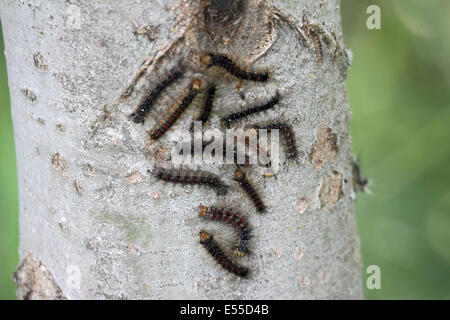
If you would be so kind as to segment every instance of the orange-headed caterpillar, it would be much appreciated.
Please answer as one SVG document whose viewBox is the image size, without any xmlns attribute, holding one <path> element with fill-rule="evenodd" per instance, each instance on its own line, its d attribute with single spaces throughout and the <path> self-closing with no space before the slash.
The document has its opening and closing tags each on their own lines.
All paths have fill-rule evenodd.
<svg viewBox="0 0 450 320">
<path fill-rule="evenodd" d="M 155 86 L 141 102 L 137 109 L 133 112 L 130 116 L 135 123 L 144 123 L 146 117 L 150 111 L 162 91 L 178 79 L 184 74 L 184 66 L 178 65 L 171 69 L 168 73 L 166 77 Z"/>
<path fill-rule="evenodd" d="M 226 195 L 228 186 L 223 183 L 219 178 L 209 173 L 202 172 L 185 169 L 183 170 L 171 170 L 160 167 L 156 167 L 153 171 L 148 170 L 148 172 L 153 174 L 157 179 L 172 183 L 205 185 L 215 189 L 218 195 Z"/>
<path fill-rule="evenodd" d="M 246 70 L 235 64 L 231 59 L 224 55 L 209 53 L 204 55 L 200 58 L 201 62 L 208 67 L 216 66 L 222 68 L 234 76 L 240 79 L 245 80 L 260 82 L 265 82 L 269 79 L 269 74 L 264 72 L 262 73 L 258 73 Z"/>
<path fill-rule="evenodd" d="M 200 205 L 200 217 L 208 219 L 215 221 L 220 221 L 228 223 L 235 227 L 239 233 L 239 244 L 234 249 L 234 253 L 237 257 L 241 257 L 245 256 L 248 252 L 248 244 L 250 236 L 250 230 L 246 222 L 240 216 L 238 212 L 230 208 L 226 208 L 208 207 Z"/>
<path fill-rule="evenodd" d="M 270 100 L 264 103 L 250 107 L 249 109 L 231 114 L 221 119 L 222 124 L 225 126 L 229 128 L 231 124 L 241 118 L 243 118 L 256 113 L 261 112 L 268 110 L 272 108 L 277 104 L 279 103 L 281 96 L 280 94 L 277 90 L 274 96 L 270 98 Z"/>
<path fill-rule="evenodd" d="M 152 140 L 156 140 L 160 138 L 176 121 L 183 113 L 191 103 L 200 91 L 201 87 L 201 80 L 198 79 L 194 79 L 189 86 L 187 95 L 185 95 L 182 99 L 178 101 L 170 112 L 166 115 L 164 119 L 160 121 L 160 125 L 155 127 L 153 130 L 149 132 L 150 137 Z"/>
<path fill-rule="evenodd" d="M 199 234 L 200 238 L 200 242 L 206 249 L 222 267 L 237 276 L 242 277 L 246 277 L 248 274 L 248 268 L 239 266 L 233 262 L 228 258 L 217 244 L 214 239 L 212 235 L 207 232 L 202 230 Z"/>
<path fill-rule="evenodd" d="M 250 127 L 257 129 L 264 129 L 271 130 L 278 129 L 280 132 L 281 138 L 286 150 L 286 157 L 289 159 L 297 159 L 297 149 L 295 141 L 295 136 L 293 131 L 291 127 L 287 124 L 283 122 L 271 122 L 261 125 L 253 125 Z"/>
<path fill-rule="evenodd" d="M 204 124 L 208 121 L 213 107 L 215 94 L 216 90 L 216 85 L 212 84 L 208 86 L 206 99 L 204 103 L 202 111 L 198 118 L 194 121 L 201 121 L 203 125 Z M 193 128 L 193 124 L 192 122 L 191 129 L 192 130 Z"/>
<path fill-rule="evenodd" d="M 246 177 L 245 173 L 240 169 L 236 169 L 234 173 L 234 180 L 238 182 L 245 193 L 246 193 L 253 203 L 258 211 L 262 213 L 266 211 L 266 207 L 256 189 L 255 188 Z"/>
</svg>

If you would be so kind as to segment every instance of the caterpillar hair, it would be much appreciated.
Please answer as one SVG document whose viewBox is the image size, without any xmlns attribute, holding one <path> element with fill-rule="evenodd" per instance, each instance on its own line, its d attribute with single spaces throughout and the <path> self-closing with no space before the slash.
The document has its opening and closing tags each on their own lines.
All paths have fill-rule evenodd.
<svg viewBox="0 0 450 320">
<path fill-rule="evenodd" d="M 208 67 L 216 66 L 221 68 L 227 71 L 227 72 L 240 79 L 245 80 L 260 82 L 266 82 L 269 77 L 269 73 L 258 73 L 246 70 L 234 63 L 231 59 L 224 55 L 221 55 L 210 53 L 201 56 L 201 62 Z"/>
<path fill-rule="evenodd" d="M 231 146 L 226 143 L 226 141 L 223 142 L 222 153 L 223 159 L 226 159 L 227 155 L 227 148 L 233 149 L 232 153 L 233 153 L 234 164 L 238 164 L 238 153 L 237 146 L 234 144 Z M 201 152 L 203 153 L 208 145 L 212 143 L 215 140 L 205 141 L 202 140 L 202 147 Z M 190 149 L 191 151 L 191 155 L 194 156 L 196 151 L 194 146 L 194 142 L 195 141 L 191 140 Z M 244 152 L 245 161 L 243 165 L 245 165 L 246 166 L 250 164 L 250 160 L 248 155 Z M 215 156 L 216 152 L 215 148 L 210 155 Z M 184 150 L 180 150 L 180 155 L 183 151 Z"/>
<path fill-rule="evenodd" d="M 281 96 L 280 94 L 277 90 L 275 94 L 268 102 L 258 105 L 252 107 L 246 110 L 231 114 L 221 119 L 222 124 L 227 127 L 229 128 L 231 124 L 239 119 L 246 117 L 250 115 L 268 110 L 272 108 L 279 103 Z"/>
<path fill-rule="evenodd" d="M 207 96 L 205 102 L 203 106 L 202 112 L 199 116 L 195 121 L 201 121 L 203 125 L 204 124 L 208 121 L 213 107 L 214 98 L 216 90 L 216 86 L 213 84 L 208 86 L 207 92 Z M 191 129 L 192 131 L 194 123 L 193 124 L 192 122 Z"/>
<path fill-rule="evenodd" d="M 286 150 L 286 157 L 289 159 L 296 159 L 298 155 L 295 141 L 295 137 L 294 133 L 292 129 L 288 124 L 281 122 L 272 122 L 262 125 L 253 125 L 250 127 L 257 129 L 264 129 L 271 130 L 278 129 L 280 132 L 281 138 Z"/>
<path fill-rule="evenodd" d="M 149 134 L 151 139 L 158 140 L 176 121 L 180 117 L 200 91 L 201 87 L 201 81 L 195 78 L 189 86 L 188 93 L 184 96 L 182 100 L 179 100 L 172 110 L 165 116 L 165 119 L 161 120 L 159 126 L 156 126 Z"/>
<path fill-rule="evenodd" d="M 207 232 L 202 230 L 199 234 L 200 238 L 200 242 L 219 264 L 225 269 L 239 277 L 246 277 L 248 274 L 248 268 L 239 266 L 233 262 L 228 258 L 217 244 L 214 239 L 212 235 Z"/>
<path fill-rule="evenodd" d="M 251 148 L 257 153 L 258 157 L 258 161 L 259 163 L 261 159 L 259 157 L 263 158 L 264 160 L 264 164 L 261 165 L 267 168 L 271 167 L 271 163 L 270 158 L 268 158 L 267 150 L 260 146 L 259 141 L 259 135 L 255 144 L 250 141 L 249 137 L 245 137 L 245 144 L 250 148 Z"/>
<path fill-rule="evenodd" d="M 354 189 L 359 192 L 368 193 L 366 194 L 371 194 L 371 192 L 369 186 L 369 182 L 368 178 L 362 177 L 361 169 L 360 164 L 356 161 L 358 160 L 352 160 L 352 169 L 354 184 Z"/>
<path fill-rule="evenodd" d="M 184 66 L 178 65 L 171 69 L 168 73 L 166 77 L 154 87 L 142 101 L 138 107 L 130 116 L 135 123 L 144 123 L 146 117 L 150 111 L 162 91 L 178 79 L 183 75 L 185 70 Z"/>
<path fill-rule="evenodd" d="M 242 257 L 248 254 L 248 246 L 250 230 L 247 224 L 244 219 L 239 216 L 239 213 L 232 209 L 226 208 L 220 208 L 212 207 L 200 206 L 200 217 L 208 219 L 215 221 L 220 221 L 228 223 L 234 226 L 238 230 L 239 234 L 239 245 L 234 248 L 234 254 L 238 257 Z"/>
<path fill-rule="evenodd" d="M 257 191 L 246 177 L 245 173 L 240 169 L 236 169 L 234 173 L 234 180 L 238 182 L 243 190 L 248 196 L 251 200 L 255 206 L 258 212 L 262 213 L 266 211 L 266 207 Z"/>
<path fill-rule="evenodd" d="M 226 195 L 228 186 L 221 182 L 219 178 L 209 173 L 201 172 L 190 170 L 169 170 L 161 167 L 157 167 L 153 171 L 149 170 L 147 171 L 154 175 L 157 179 L 162 180 L 166 182 L 178 183 L 183 184 L 189 184 L 194 185 L 194 184 L 207 186 L 215 189 L 218 195 Z"/>
</svg>

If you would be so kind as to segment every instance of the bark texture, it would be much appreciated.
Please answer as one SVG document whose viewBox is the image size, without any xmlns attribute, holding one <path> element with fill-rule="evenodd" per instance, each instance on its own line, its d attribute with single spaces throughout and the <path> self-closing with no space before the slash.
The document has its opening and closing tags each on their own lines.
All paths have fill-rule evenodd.
<svg viewBox="0 0 450 320">
<path fill-rule="evenodd" d="M 194 0 L 105 1 L 9 0 L 0 2 L 0 11 L 4 33 L 20 185 L 20 255 L 22 262 L 14 276 L 20 298 L 77 299 L 362 299 L 361 268 L 358 237 L 355 223 L 351 144 L 349 132 L 350 115 L 345 86 L 349 55 L 342 45 L 339 0 L 245 1 L 227 14 L 220 12 L 232 8 L 226 1 L 201 2 Z M 233 167 L 205 165 L 201 169 L 213 171 L 232 187 L 224 198 L 203 188 L 162 183 L 146 172 L 157 164 L 169 166 L 169 150 L 175 143 L 172 133 L 190 128 L 190 119 L 199 111 L 195 106 L 186 113 L 168 135 L 156 143 L 149 140 L 147 132 L 161 113 L 180 96 L 192 77 L 207 79 L 199 66 L 199 55 L 206 50 L 228 53 L 242 64 L 269 70 L 273 78 L 266 84 L 238 83 L 231 77 L 225 77 L 219 86 L 212 126 L 219 127 L 219 117 L 241 109 L 248 103 L 266 97 L 278 89 L 283 97 L 280 107 L 257 116 L 254 120 L 287 119 L 294 128 L 299 157 L 296 165 L 284 165 L 276 175 L 269 177 L 250 171 L 248 175 L 261 192 L 268 208 L 267 214 L 258 214 L 233 180 Z M 199 203 L 210 205 L 225 203 L 237 207 L 252 227 L 251 254 L 238 261 L 250 269 L 249 279 L 240 279 L 222 269 L 199 243 L 199 230 L 207 229 L 226 250 L 235 235 L 233 229 L 198 219 Z M 136 124 L 129 118 L 148 87 L 181 57 L 185 58 L 190 68 L 183 79 L 162 97 L 144 125 Z"/>
</svg>

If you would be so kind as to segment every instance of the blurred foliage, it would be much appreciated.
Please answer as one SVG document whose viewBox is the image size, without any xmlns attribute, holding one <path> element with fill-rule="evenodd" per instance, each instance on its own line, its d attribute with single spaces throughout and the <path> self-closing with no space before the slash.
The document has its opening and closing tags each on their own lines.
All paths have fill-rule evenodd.
<svg viewBox="0 0 450 320">
<path fill-rule="evenodd" d="M 14 135 L 11 121 L 9 93 L 4 53 L 4 47 L 1 28 L 0 25 L 0 165 L 0 268 L 0 299 L 15 299 L 15 286 L 10 277 L 18 264 L 18 190 L 14 141 Z"/>
<path fill-rule="evenodd" d="M 446 0 L 425 1 L 421 0 L 370 1 L 362 0 L 342 0 L 342 8 L 345 45 L 353 51 L 353 63 L 347 80 L 350 102 L 353 114 L 352 123 L 353 148 L 360 162 L 363 174 L 370 178 L 373 195 L 357 194 L 357 215 L 365 271 L 368 265 L 381 266 L 382 284 L 381 290 L 365 290 L 367 299 L 450 299 L 450 147 L 450 58 L 450 2 Z M 18 244 L 18 205 L 16 169 L 5 62 L 3 53 L 0 58 L 0 188 L 0 299 L 14 298 L 15 287 L 11 280 L 11 275 L 18 262 L 17 248 Z M 366 26 L 366 8 L 372 4 L 380 5 L 382 15 L 382 30 L 368 30 Z M 0 37 L 0 53 L 4 52 L 3 41 Z"/>
<path fill-rule="evenodd" d="M 372 182 L 372 195 L 357 194 L 357 215 L 365 270 L 370 265 L 380 265 L 382 278 L 381 290 L 365 290 L 368 299 L 450 299 L 450 125 L 450 1 L 396 0 L 382 1 L 342 0 L 344 39 L 346 46 L 353 51 L 353 62 L 347 82 L 352 113 L 352 128 L 353 149 L 360 162 L 363 172 Z M 381 30 L 370 30 L 366 28 L 366 9 L 372 3 L 381 7 Z"/>
</svg>

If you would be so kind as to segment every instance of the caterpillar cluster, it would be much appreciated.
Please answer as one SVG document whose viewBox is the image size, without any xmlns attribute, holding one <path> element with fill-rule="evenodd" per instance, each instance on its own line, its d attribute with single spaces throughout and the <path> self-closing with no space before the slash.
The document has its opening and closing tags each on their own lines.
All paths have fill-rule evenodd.
<svg viewBox="0 0 450 320">
<path fill-rule="evenodd" d="M 182 170 L 170 170 L 158 167 L 151 171 L 149 169 L 149 173 L 153 174 L 156 178 L 163 181 L 168 182 L 183 184 L 200 185 L 207 186 L 216 190 L 217 195 L 225 195 L 227 192 L 228 186 L 223 183 L 219 178 L 209 173 L 195 171 L 186 169 Z"/>
<path fill-rule="evenodd" d="M 208 67 L 216 66 L 221 68 L 227 71 L 227 72 L 240 79 L 258 82 L 266 82 L 269 77 L 269 73 L 258 73 L 243 69 L 232 61 L 231 59 L 224 55 L 209 53 L 204 55 L 200 58 L 201 62 Z"/>
<path fill-rule="evenodd" d="M 262 112 L 268 110 L 272 108 L 279 103 L 281 97 L 280 92 L 276 91 L 275 95 L 272 97 L 266 102 L 261 104 L 255 105 L 243 111 L 233 113 L 221 119 L 222 124 L 227 127 L 229 128 L 232 123 L 240 119 L 256 113 Z"/>
<path fill-rule="evenodd" d="M 170 170 L 161 167 L 157 167 L 151 171 L 147 170 L 158 179 L 162 181 L 186 185 L 200 185 L 215 189 L 217 195 L 225 195 L 229 187 L 216 176 L 209 173 L 185 169 L 181 170 Z M 239 242 L 233 249 L 234 256 L 243 257 L 249 253 L 250 230 L 246 222 L 237 211 L 227 207 L 212 207 L 200 206 L 200 218 L 231 224 L 238 232 Z M 201 92 L 202 83 L 200 79 L 193 79 L 188 87 L 186 95 L 177 101 L 160 122 L 149 133 L 151 140 L 158 140 L 167 132 Z M 207 53 L 200 57 L 200 62 L 208 68 L 215 67 L 221 68 L 238 79 L 259 82 L 267 82 L 269 78 L 269 73 L 247 70 L 239 66 L 230 58 L 224 55 L 212 53 Z M 169 71 L 165 78 L 156 85 L 145 97 L 134 112 L 130 116 L 135 123 L 144 123 L 146 118 L 154 104 L 165 89 L 184 75 L 186 68 L 182 65 L 178 65 Z M 211 234 L 203 230 L 199 234 L 201 243 L 205 248 L 223 268 L 240 277 L 246 277 L 249 272 L 248 268 L 238 265 L 228 258 L 216 242 Z M 239 167 L 234 173 L 234 179 L 252 202 L 258 212 L 262 213 L 267 210 L 261 196 L 241 169 L 241 165 L 237 163 L 239 150 L 235 145 L 233 151 L 234 163 Z M 233 113 L 220 119 L 222 125 L 228 128 L 237 121 L 258 113 L 274 108 L 282 100 L 278 89 L 273 96 L 267 101 L 250 105 L 246 110 Z M 267 124 L 250 126 L 255 129 L 279 130 L 285 146 L 287 158 L 293 159 L 297 157 L 294 132 L 288 124 L 280 122 L 270 122 Z M 216 83 L 207 84 L 206 95 L 201 113 L 194 121 L 200 121 L 204 124 L 208 122 L 213 110 L 216 91 Z M 245 143 L 248 148 L 254 148 L 259 156 L 261 149 L 258 138 L 256 145 L 251 144 L 250 139 L 245 136 Z M 228 144 L 224 141 L 223 150 L 223 156 L 226 157 Z M 202 142 L 202 151 L 212 142 Z M 246 153 L 245 165 L 250 163 L 249 158 Z"/>
<path fill-rule="evenodd" d="M 203 230 L 199 232 L 200 238 L 200 242 L 205 248 L 222 267 L 237 276 L 242 277 L 246 277 L 248 274 L 248 268 L 237 265 L 226 256 L 221 249 L 214 240 L 213 236 Z"/>
<path fill-rule="evenodd" d="M 228 223 L 234 226 L 238 230 L 239 234 L 239 243 L 234 249 L 234 253 L 237 257 L 241 257 L 245 256 L 248 252 L 248 242 L 250 238 L 250 230 L 247 224 L 242 217 L 240 217 L 239 213 L 232 209 L 228 208 L 223 208 L 200 206 L 200 217 L 212 220 L 213 221 L 220 221 Z"/>
<path fill-rule="evenodd" d="M 153 88 L 147 96 L 143 100 L 138 107 L 130 116 L 135 123 L 144 123 L 146 117 L 150 111 L 159 96 L 161 92 L 178 79 L 183 75 L 185 71 L 184 66 L 178 65 L 169 71 L 167 76 Z"/>
<path fill-rule="evenodd" d="M 160 124 L 155 127 L 149 134 L 151 139 L 156 140 L 160 138 L 176 121 L 183 113 L 192 102 L 197 95 L 200 91 L 201 84 L 201 80 L 195 78 L 190 85 L 188 89 L 187 95 L 177 102 L 177 104 L 169 112 L 165 117 L 165 119 L 161 120 Z"/>
</svg>

